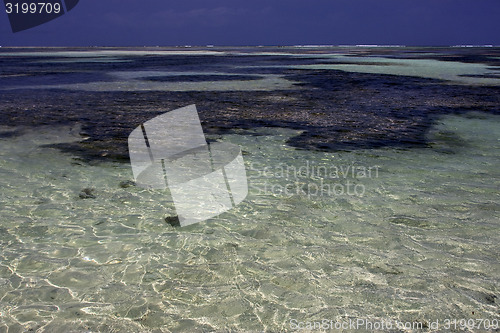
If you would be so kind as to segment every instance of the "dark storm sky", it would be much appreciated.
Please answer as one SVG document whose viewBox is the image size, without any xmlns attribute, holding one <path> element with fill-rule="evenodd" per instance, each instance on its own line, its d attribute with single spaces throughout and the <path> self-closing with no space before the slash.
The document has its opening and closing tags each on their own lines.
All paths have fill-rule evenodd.
<svg viewBox="0 0 500 333">
<path fill-rule="evenodd" d="M 79 5 L 63 16 L 44 25 L 16 34 L 12 33 L 5 13 L 0 13 L 0 45 L 7 46 L 131 46 L 182 45 L 284 45 L 307 44 L 391 44 L 424 45 L 489 44 L 500 45 L 500 0 L 246 0 L 176 0 L 80 0 Z"/>
</svg>

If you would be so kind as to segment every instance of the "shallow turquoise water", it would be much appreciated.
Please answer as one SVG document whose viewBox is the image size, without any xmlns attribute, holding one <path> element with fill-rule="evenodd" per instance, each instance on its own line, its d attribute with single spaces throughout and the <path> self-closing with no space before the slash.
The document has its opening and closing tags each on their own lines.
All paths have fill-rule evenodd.
<svg viewBox="0 0 500 333">
<path fill-rule="evenodd" d="M 25 127 L 0 127 L 0 332 L 44 331 L 49 332 L 211 332 L 292 331 L 292 322 L 331 320 L 339 324 L 358 319 L 414 323 L 428 327 L 437 320 L 483 319 L 500 320 L 499 294 L 500 188 L 500 116 L 474 112 L 461 115 L 441 116 L 427 134 L 428 147 L 411 149 L 381 148 L 329 153 L 291 148 L 286 141 L 302 132 L 277 127 L 240 131 L 210 139 L 238 144 L 243 149 L 250 191 L 246 200 L 234 209 L 208 221 L 183 228 L 175 228 L 164 221 L 176 213 L 168 191 L 146 190 L 126 183 L 133 178 L 130 165 L 103 158 L 98 162 L 84 162 L 81 157 L 52 148 L 48 145 L 80 141 L 81 125 Z M 127 57 L 188 55 L 277 56 L 306 59 L 319 57 L 321 64 L 298 65 L 257 63 L 259 68 L 318 69 L 401 75 L 441 79 L 450 84 L 497 85 L 498 79 L 460 76 L 494 74 L 486 64 L 375 57 L 355 57 L 337 53 L 305 55 L 283 52 L 130 51 L 113 50 L 96 52 L 1 53 L 5 57 L 30 57 L 34 64 L 104 63 L 132 61 Z M 302 88 L 281 74 L 255 74 L 263 78 L 250 81 L 229 80 L 170 82 L 152 82 L 148 77 L 190 75 L 232 75 L 202 65 L 180 72 L 169 64 L 140 70 L 108 70 L 94 80 L 30 86 L 21 80 L 2 89 L 67 89 L 75 91 L 242 91 L 298 90 Z M 6 73 L 5 77 L 40 75 L 19 70 Z M 302 102 L 292 95 L 270 97 Z M 239 64 L 238 69 L 252 69 L 253 62 Z M 421 331 L 397 327 L 396 332 Z M 236 68 L 233 63 L 225 65 L 227 70 Z"/>
<path fill-rule="evenodd" d="M 463 116 L 442 116 L 429 133 L 430 148 L 417 149 L 388 148 L 331 153 L 295 149 L 286 145 L 286 140 L 299 132 L 277 128 L 237 132 L 217 139 L 240 145 L 244 153 L 250 189 L 247 199 L 236 208 L 206 222 L 183 228 L 173 228 L 163 219 L 176 213 L 167 192 L 120 186 L 120 182 L 132 179 L 131 167 L 127 163 L 105 162 L 88 164 L 43 144 L 80 140 L 78 126 L 26 128 L 22 136 L 0 138 L 0 245 L 0 331 L 17 332 L 40 329 L 50 332 L 87 331 L 268 331 L 290 331 L 290 320 L 311 321 L 327 319 L 342 322 L 349 319 L 392 320 L 427 323 L 437 319 L 471 318 L 500 319 L 499 301 L 500 185 L 500 117 L 479 113 L 470 113 Z M 95 198 L 82 198 L 82 189 L 90 189 Z M 357 186 L 357 192 L 347 194 L 349 185 Z M 2 132 L 13 130 L 4 126 Z"/>
</svg>

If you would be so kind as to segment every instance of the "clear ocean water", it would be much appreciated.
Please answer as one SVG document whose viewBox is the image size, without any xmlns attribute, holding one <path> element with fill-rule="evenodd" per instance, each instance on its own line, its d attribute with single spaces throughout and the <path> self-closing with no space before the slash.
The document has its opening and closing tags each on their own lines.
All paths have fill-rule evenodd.
<svg viewBox="0 0 500 333">
<path fill-rule="evenodd" d="M 299 324 L 308 331 L 328 331 L 332 327 L 307 326 L 326 320 L 332 324 L 361 320 L 368 323 L 392 322 L 392 332 L 498 331 L 500 318 L 500 165 L 499 50 L 410 49 L 324 48 L 237 48 L 129 50 L 2 49 L 0 53 L 0 190 L 0 332 L 292 332 Z M 200 114 L 209 140 L 238 144 L 243 151 L 249 186 L 248 198 L 236 208 L 208 221 L 182 228 L 169 225 L 166 218 L 176 214 L 169 192 L 135 187 L 129 160 L 111 154 L 126 148 L 126 133 L 145 120 L 176 107 L 153 104 L 163 94 L 186 105 L 198 102 L 191 93 L 202 92 Z M 301 94 L 320 91 L 341 94 L 348 75 L 360 75 L 360 82 L 377 82 L 377 94 L 365 97 L 366 86 L 358 86 L 344 98 L 363 96 L 366 108 L 355 108 L 338 97 L 334 102 L 343 106 L 339 117 L 356 113 L 359 125 L 345 135 L 338 123 L 330 135 L 316 114 L 330 110 L 323 100 L 304 100 Z M 425 125 L 400 128 L 405 121 L 415 122 L 417 109 L 395 109 L 394 125 L 388 131 L 378 93 L 383 95 L 399 84 L 406 84 L 405 89 L 383 98 L 402 98 L 402 103 L 432 106 L 425 115 Z M 242 99 L 271 101 L 276 108 L 243 110 L 243 104 L 225 104 L 226 92 Z M 339 134 L 345 145 L 314 146 L 314 142 Z M 206 96 L 221 113 L 211 118 L 210 112 L 203 113 Z M 337 74 L 332 87 L 307 84 Z M 436 95 L 432 102 L 419 95 L 421 89 L 433 89 Z M 121 136 L 107 136 L 119 120 L 124 127 Z M 435 103 L 444 91 L 456 97 Z M 99 96 L 99 108 L 90 107 L 92 96 Z M 396 137 L 410 133 L 413 139 L 400 142 Z M 375 120 L 364 123 L 365 115 L 375 112 Z M 464 103 L 463 88 L 472 95 Z M 352 327 L 338 327 L 337 331 L 352 331 Z M 283 101 L 298 109 L 281 107 Z M 116 107 L 126 110 L 119 114 L 112 111 Z M 365 324 L 359 331 L 373 331 Z M 461 319 L 474 320 L 465 326 Z"/>
</svg>

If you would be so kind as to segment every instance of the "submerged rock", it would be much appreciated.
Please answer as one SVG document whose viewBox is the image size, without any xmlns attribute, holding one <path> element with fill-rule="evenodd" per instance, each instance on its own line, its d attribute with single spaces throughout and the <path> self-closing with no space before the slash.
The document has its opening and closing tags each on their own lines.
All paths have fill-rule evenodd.
<svg viewBox="0 0 500 333">
<path fill-rule="evenodd" d="M 79 198 L 82 199 L 95 199 L 96 197 L 95 193 L 95 189 L 91 188 L 84 188 L 79 194 Z"/>
<path fill-rule="evenodd" d="M 169 224 L 174 227 L 180 227 L 180 222 L 178 216 L 168 216 L 164 218 L 165 222 Z"/>
<path fill-rule="evenodd" d="M 120 187 L 122 188 L 126 188 L 134 186 L 136 186 L 136 183 L 134 181 L 130 180 L 124 180 L 126 181 L 121 181 L 119 184 Z"/>
</svg>

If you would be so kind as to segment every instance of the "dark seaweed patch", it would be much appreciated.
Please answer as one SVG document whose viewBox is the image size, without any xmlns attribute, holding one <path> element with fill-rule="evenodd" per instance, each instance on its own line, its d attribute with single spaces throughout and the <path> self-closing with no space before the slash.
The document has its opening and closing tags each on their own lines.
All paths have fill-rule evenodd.
<svg viewBox="0 0 500 333">
<path fill-rule="evenodd" d="M 467 74 L 463 74 L 465 75 L 460 75 L 458 76 L 465 77 L 482 78 L 489 78 L 496 79 L 500 79 L 500 74 L 489 74 L 481 75 Z"/>
</svg>

